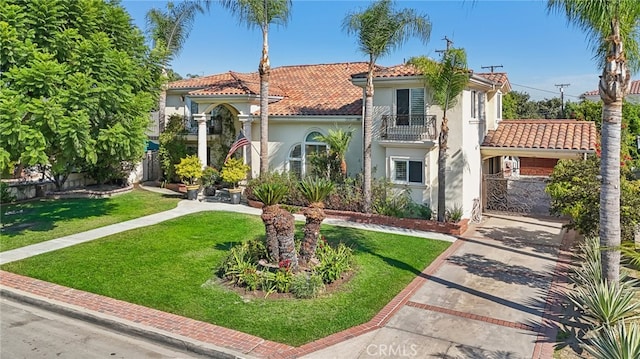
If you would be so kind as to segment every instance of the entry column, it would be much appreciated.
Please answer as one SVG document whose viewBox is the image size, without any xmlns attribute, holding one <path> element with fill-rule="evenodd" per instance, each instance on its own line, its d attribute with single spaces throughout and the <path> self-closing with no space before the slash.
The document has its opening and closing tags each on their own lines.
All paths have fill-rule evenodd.
<svg viewBox="0 0 640 359">
<path fill-rule="evenodd" d="M 199 114 L 195 114 L 193 115 L 196 120 L 198 124 L 198 149 L 197 154 L 199 158 L 203 168 L 208 165 L 207 160 L 207 136 L 206 115 L 203 113 Z"/>
</svg>

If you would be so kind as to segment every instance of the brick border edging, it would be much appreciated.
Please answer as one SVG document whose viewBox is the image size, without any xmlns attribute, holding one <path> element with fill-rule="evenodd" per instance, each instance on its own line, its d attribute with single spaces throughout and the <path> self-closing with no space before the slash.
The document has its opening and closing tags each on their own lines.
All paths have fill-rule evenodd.
<svg viewBox="0 0 640 359">
<path fill-rule="evenodd" d="M 251 356 L 254 351 L 273 352 L 282 352 L 292 347 L 284 344 L 270 341 L 238 331 L 151 308 L 100 295 L 79 290 L 0 270 L 0 295 L 79 319 L 165 344 L 215 358 L 238 358 L 238 354 Z M 216 346 L 221 348 L 211 348 Z"/>
<path fill-rule="evenodd" d="M 428 277 L 432 275 L 439 270 L 441 266 L 445 263 L 447 258 L 457 251 L 466 242 L 461 238 L 459 238 L 437 257 L 399 293 L 370 320 L 362 324 L 342 331 L 292 349 L 284 353 L 268 357 L 273 359 L 278 358 L 294 358 L 327 348 L 344 341 L 383 327 L 396 312 L 400 310 L 419 287 L 429 280 Z"/>
<path fill-rule="evenodd" d="M 557 318 L 561 311 L 562 296 L 561 291 L 565 288 L 566 280 L 566 276 L 571 266 L 571 249 L 576 240 L 576 232 L 573 230 L 567 230 L 563 237 L 553 274 L 553 279 L 547 295 L 541 326 L 542 330 L 538 334 L 532 357 L 532 359 L 539 359 L 552 358 L 555 350 L 556 339 L 558 332 L 558 326 L 555 319 Z"/>
</svg>

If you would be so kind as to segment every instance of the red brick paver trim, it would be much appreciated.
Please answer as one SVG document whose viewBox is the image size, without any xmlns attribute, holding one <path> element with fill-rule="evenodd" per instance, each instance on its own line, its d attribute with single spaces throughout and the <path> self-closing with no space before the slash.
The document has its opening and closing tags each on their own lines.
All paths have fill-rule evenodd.
<svg viewBox="0 0 640 359">
<path fill-rule="evenodd" d="M 247 354 L 261 353 L 265 352 L 274 353 L 285 351 L 293 347 L 284 344 L 268 341 L 258 337 L 208 323 L 199 321 L 154 309 L 103 296 L 74 289 L 0 270 L 0 285 L 36 295 L 47 299 L 65 303 L 99 313 L 109 315 L 135 323 L 193 339 Z"/>
<path fill-rule="evenodd" d="M 293 349 L 285 353 L 281 356 L 275 356 L 272 358 L 293 358 L 308 354 L 328 347 L 335 344 L 383 327 L 397 311 L 401 309 L 408 302 L 410 297 L 427 281 L 429 277 L 439 270 L 442 265 L 446 263 L 446 259 L 458 250 L 465 243 L 458 239 L 442 253 L 406 287 L 397 295 L 375 316 L 368 322 L 331 335 L 326 337 Z"/>
<path fill-rule="evenodd" d="M 410 301 L 405 305 L 412 307 L 428 310 L 456 316 L 463 318 L 475 320 L 487 323 L 494 324 L 506 327 L 520 329 L 537 332 L 538 330 L 532 326 L 520 323 L 502 320 L 495 318 L 469 313 L 459 311 L 432 305 L 420 303 Z"/>
<path fill-rule="evenodd" d="M 562 294 L 565 289 L 567 284 L 566 277 L 569 271 L 571 264 L 571 249 L 576 241 L 576 234 L 574 230 L 569 230 L 564 234 L 553 275 L 553 279 L 547 297 L 542 322 L 542 330 L 538 335 L 534 349 L 532 359 L 552 358 L 554 354 L 554 348 L 558 330 L 557 318 L 561 311 L 561 307 L 563 295 Z"/>
</svg>

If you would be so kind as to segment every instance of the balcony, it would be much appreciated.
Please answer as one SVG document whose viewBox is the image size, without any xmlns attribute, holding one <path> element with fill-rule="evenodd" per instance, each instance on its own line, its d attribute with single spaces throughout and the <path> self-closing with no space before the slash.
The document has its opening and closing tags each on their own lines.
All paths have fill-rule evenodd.
<svg viewBox="0 0 640 359">
<path fill-rule="evenodd" d="M 437 139 L 436 122 L 436 115 L 382 115 L 380 125 L 378 132 L 378 139 L 382 141 L 397 141 L 401 142 L 422 141 L 434 141 Z"/>
<path fill-rule="evenodd" d="M 207 132 L 207 135 L 220 135 L 222 132 L 222 123 L 220 119 L 215 118 L 207 120 L 207 124 L 206 128 Z M 198 131 L 198 124 L 196 120 L 185 120 L 185 129 L 188 135 L 196 135 L 197 137 Z"/>
</svg>

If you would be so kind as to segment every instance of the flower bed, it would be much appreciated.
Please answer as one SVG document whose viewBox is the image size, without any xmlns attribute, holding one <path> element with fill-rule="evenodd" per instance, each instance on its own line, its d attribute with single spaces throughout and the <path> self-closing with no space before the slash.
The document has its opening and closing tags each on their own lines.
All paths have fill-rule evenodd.
<svg viewBox="0 0 640 359">
<path fill-rule="evenodd" d="M 334 218 L 346 220 L 359 223 L 382 225 L 409 229 L 442 233 L 453 235 L 462 235 L 468 228 L 469 219 L 463 219 L 456 223 L 446 222 L 440 222 L 428 220 L 407 218 L 399 218 L 375 214 L 371 214 L 356 212 L 334 210 L 324 209 L 328 218 Z M 262 208 L 263 204 L 260 201 L 248 200 L 249 206 L 256 208 Z"/>
</svg>

